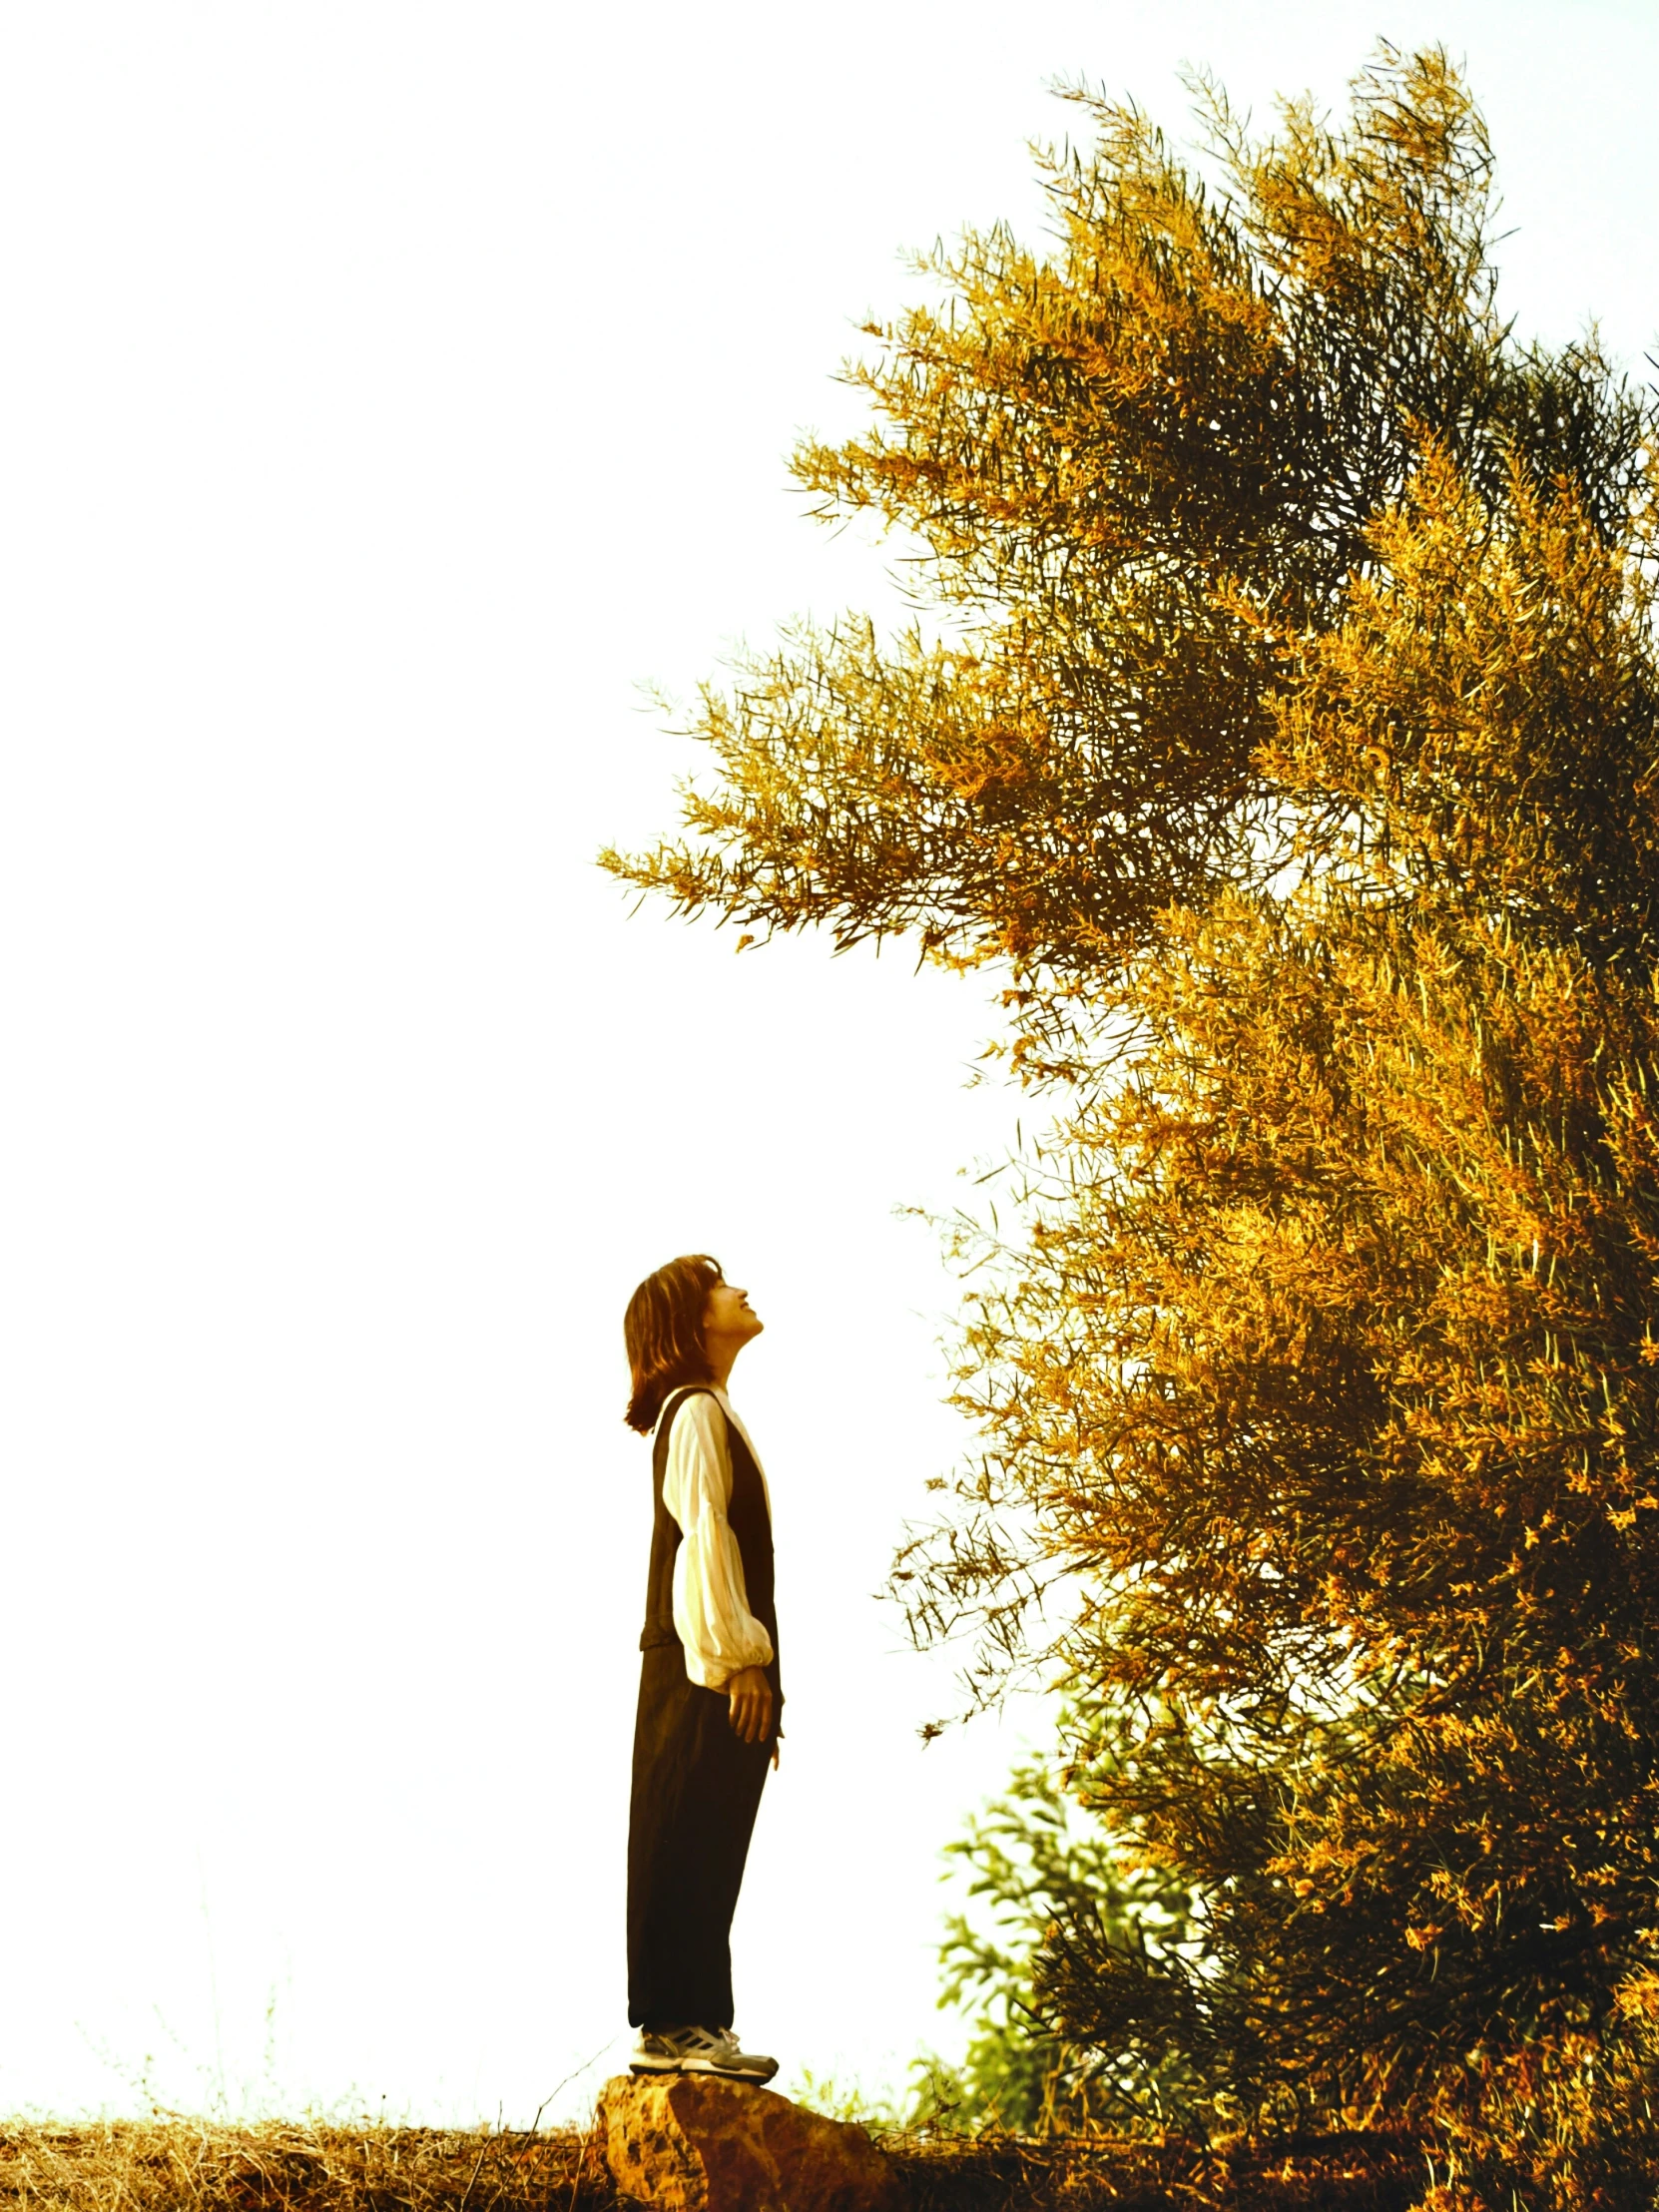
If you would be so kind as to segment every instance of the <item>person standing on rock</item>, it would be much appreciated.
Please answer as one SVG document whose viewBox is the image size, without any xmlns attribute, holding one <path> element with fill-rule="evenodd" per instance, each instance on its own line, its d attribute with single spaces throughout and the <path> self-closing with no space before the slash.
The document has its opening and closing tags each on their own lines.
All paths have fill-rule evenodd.
<svg viewBox="0 0 1659 2212">
<path fill-rule="evenodd" d="M 777 2072 L 777 2060 L 742 2050 L 733 2032 L 730 1931 L 767 1768 L 777 1766 L 781 1710 L 770 1497 L 758 1454 L 726 1391 L 733 1364 L 765 1326 L 712 1258 L 692 1255 L 672 1261 L 639 1285 L 625 1312 L 625 1342 L 633 1384 L 626 1419 L 638 1433 L 653 1433 L 654 1514 L 633 1763 L 628 1866 L 629 2019 L 638 2032 L 630 2061 L 634 2074 L 704 2073 L 762 2082 Z"/>
</svg>

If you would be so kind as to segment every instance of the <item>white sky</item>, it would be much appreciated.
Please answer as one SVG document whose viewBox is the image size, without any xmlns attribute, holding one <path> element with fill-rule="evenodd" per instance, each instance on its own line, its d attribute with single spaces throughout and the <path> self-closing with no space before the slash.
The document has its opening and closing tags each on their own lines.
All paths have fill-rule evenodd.
<svg viewBox="0 0 1659 2212">
<path fill-rule="evenodd" d="M 620 1308 L 637 1278 L 679 1249 L 713 1249 L 772 1325 L 736 1382 L 775 1479 L 791 1711 L 786 1766 L 764 1805 L 738 1935 L 740 2026 L 799 2068 L 879 2089 L 962 2030 L 934 2012 L 939 1851 L 1041 1720 L 1030 1713 L 919 1749 L 916 1724 L 950 1704 L 949 1665 L 912 1659 L 874 1590 L 901 1522 L 960 1445 L 933 1347 L 952 1294 L 929 1232 L 893 1209 L 954 1202 L 956 1169 L 1008 1141 L 1016 1103 L 963 1081 L 988 1024 L 983 987 L 803 943 L 732 959 L 729 937 L 628 908 L 591 854 L 666 826 L 678 752 L 639 705 L 644 679 L 680 690 L 792 612 L 891 606 L 867 543 L 814 530 L 783 466 L 797 432 L 858 419 L 830 376 L 859 314 L 906 296 L 898 253 L 970 220 L 1040 220 L 1023 142 L 1066 128 L 1044 82 L 1082 73 L 1182 124 L 1177 65 L 1208 62 L 1259 113 L 1277 88 L 1340 93 L 1378 31 L 1463 53 L 1494 128 L 1511 223 L 1509 303 L 1525 328 L 1570 335 L 1591 314 L 1632 359 L 1659 324 L 1649 126 L 1659 13 L 1642 4 L 1121 5 L 1118 0 L 561 5 L 22 0 L 0 13 L 5 753 L 0 758 L 0 1281 L 7 1577 L 0 2108 L 79 2109 L 330 2107 L 526 2123 L 542 2097 L 573 2113 L 623 2053 L 622 1865 L 647 1511 L 645 1453 L 621 1426 Z"/>
</svg>

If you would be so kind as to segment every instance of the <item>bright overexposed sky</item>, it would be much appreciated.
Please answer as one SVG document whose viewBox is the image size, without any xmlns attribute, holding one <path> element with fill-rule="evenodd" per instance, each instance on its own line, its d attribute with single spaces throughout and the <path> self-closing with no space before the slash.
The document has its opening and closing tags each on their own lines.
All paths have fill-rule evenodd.
<svg viewBox="0 0 1659 2212">
<path fill-rule="evenodd" d="M 1597 315 L 1608 347 L 1634 364 L 1659 330 L 1650 116 L 1659 34 L 1652 0 L 1246 5 L 1195 0 L 838 0 L 837 6 L 393 0 L 21 0 L 0 14 L 0 538 L 7 647 L 0 661 L 0 1443 L 4 1473 L 1 2110 L 355 2109 L 430 2120 L 575 2114 L 625 2052 L 621 1910 L 628 1768 L 648 1521 L 646 1451 L 622 1428 L 621 1309 L 638 1277 L 681 1249 L 712 1249 L 771 1325 L 734 1383 L 774 1479 L 791 1738 L 762 1812 L 736 1937 L 741 2030 L 801 2071 L 880 2090 L 963 2029 L 935 2012 L 939 1851 L 1043 1724 L 1032 1706 L 919 1746 L 918 1724 L 952 1707 L 951 1656 L 917 1659 L 875 1592 L 900 1526 L 967 1441 L 939 1400 L 951 1283 L 912 1207 L 949 1207 L 1011 1137 L 1018 1100 L 966 1079 L 992 1022 L 986 985 L 801 941 L 733 957 L 731 934 L 630 906 L 592 854 L 663 829 L 687 749 L 659 733 L 641 684 L 680 693 L 791 614 L 894 605 L 869 538 L 815 528 L 783 465 L 798 434 L 859 419 L 831 374 L 860 316 L 906 297 L 900 254 L 970 222 L 1042 223 L 1025 144 L 1076 121 L 1044 87 L 1083 76 L 1183 127 L 1182 64 L 1210 65 L 1247 107 L 1308 86 L 1334 102 L 1379 33 L 1462 55 L 1493 127 L 1507 207 L 1507 303 L 1523 330 L 1568 337 Z"/>
</svg>

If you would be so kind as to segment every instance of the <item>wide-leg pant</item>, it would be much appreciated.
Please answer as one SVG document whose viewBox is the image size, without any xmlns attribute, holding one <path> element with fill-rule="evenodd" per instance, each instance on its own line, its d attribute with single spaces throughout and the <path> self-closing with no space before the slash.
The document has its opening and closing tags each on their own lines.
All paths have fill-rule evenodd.
<svg viewBox="0 0 1659 2212">
<path fill-rule="evenodd" d="M 693 2025 L 726 2029 L 734 2019 L 729 1936 L 772 1746 L 744 1743 L 730 1726 L 728 1697 L 689 1682 L 683 1649 L 677 1640 L 644 1651 L 634 1750 L 628 1865 L 629 2020 L 634 2026 L 655 2029 Z"/>
</svg>

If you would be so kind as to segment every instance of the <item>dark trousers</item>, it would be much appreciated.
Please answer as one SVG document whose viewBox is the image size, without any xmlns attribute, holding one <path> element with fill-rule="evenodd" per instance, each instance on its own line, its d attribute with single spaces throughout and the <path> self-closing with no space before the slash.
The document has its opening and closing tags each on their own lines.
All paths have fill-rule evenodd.
<svg viewBox="0 0 1659 2212">
<path fill-rule="evenodd" d="M 629 2020 L 635 2027 L 730 2027 L 734 2017 L 729 1934 L 773 1746 L 743 1743 L 730 1726 L 728 1697 L 688 1681 L 683 1648 L 677 1641 L 645 1650 L 635 1736 L 628 1861 Z"/>
</svg>

